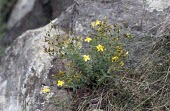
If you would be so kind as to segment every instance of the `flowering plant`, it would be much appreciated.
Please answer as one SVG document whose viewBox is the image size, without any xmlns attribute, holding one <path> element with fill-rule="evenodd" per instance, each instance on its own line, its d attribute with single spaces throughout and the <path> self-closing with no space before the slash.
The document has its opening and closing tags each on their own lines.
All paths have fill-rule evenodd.
<svg viewBox="0 0 170 111">
<path fill-rule="evenodd" d="M 120 33 L 122 28 L 118 25 L 114 25 L 113 27 L 107 22 L 106 18 L 101 21 L 97 20 L 91 23 L 92 29 L 88 36 L 84 38 L 73 35 L 69 37 L 69 36 L 65 37 L 66 39 L 61 42 L 58 46 L 58 50 L 57 51 L 53 50 L 53 52 L 56 52 L 57 56 L 63 59 L 67 60 L 66 66 L 65 70 L 60 70 L 59 72 L 54 78 L 58 80 L 58 85 L 68 87 L 75 88 L 84 86 L 88 86 L 93 87 L 101 85 L 109 84 L 109 81 L 113 81 L 114 77 L 115 74 L 120 73 L 125 63 L 126 58 L 128 54 L 128 53 L 124 48 L 125 44 L 121 43 L 121 39 L 129 37 L 130 36 L 124 36 Z"/>
</svg>

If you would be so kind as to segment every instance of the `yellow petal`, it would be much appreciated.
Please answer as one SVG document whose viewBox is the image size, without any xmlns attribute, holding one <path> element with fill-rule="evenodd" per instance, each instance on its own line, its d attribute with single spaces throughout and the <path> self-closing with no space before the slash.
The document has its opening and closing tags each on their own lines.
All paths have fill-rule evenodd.
<svg viewBox="0 0 170 111">
<path fill-rule="evenodd" d="M 99 44 L 97 47 L 96 45 L 97 51 L 104 51 L 104 46 L 103 46 Z"/>
<path fill-rule="evenodd" d="M 92 22 L 91 25 L 94 29 L 96 26 L 95 22 Z"/>
<path fill-rule="evenodd" d="M 100 21 L 98 20 L 96 20 L 95 25 L 100 25 Z"/>
<path fill-rule="evenodd" d="M 90 59 L 89 55 L 84 55 L 83 58 L 85 62 L 89 60 L 90 60 Z"/>
<path fill-rule="evenodd" d="M 50 88 L 48 86 L 44 86 L 42 90 L 43 93 L 49 93 L 50 92 Z"/>
<path fill-rule="evenodd" d="M 92 39 L 90 37 L 86 37 L 84 41 L 86 42 L 90 42 Z"/>
<path fill-rule="evenodd" d="M 59 86 L 63 86 L 64 82 L 65 81 L 59 80 L 58 81 L 57 85 Z"/>
<path fill-rule="evenodd" d="M 114 56 L 113 58 L 112 56 L 112 61 L 115 62 L 117 62 L 119 58 L 118 56 Z"/>
</svg>

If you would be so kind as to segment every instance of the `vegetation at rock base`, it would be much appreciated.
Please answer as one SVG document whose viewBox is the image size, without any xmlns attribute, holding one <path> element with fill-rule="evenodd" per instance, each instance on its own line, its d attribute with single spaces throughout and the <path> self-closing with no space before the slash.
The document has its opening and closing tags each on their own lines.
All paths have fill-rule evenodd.
<svg viewBox="0 0 170 111">
<path fill-rule="evenodd" d="M 65 37 L 65 40 L 60 43 L 56 44 L 53 41 L 49 41 L 47 37 L 44 39 L 52 46 L 48 48 L 45 48 L 45 51 L 62 59 L 66 59 L 68 61 L 66 65 L 66 69 L 65 70 L 61 70 L 57 73 L 59 74 L 55 74 L 54 73 L 53 78 L 57 80 L 59 85 L 66 88 L 71 88 L 75 89 L 85 87 L 89 87 L 92 89 L 98 86 L 111 84 L 110 83 L 110 81 L 114 81 L 115 77 L 113 77 L 117 74 L 123 73 L 123 67 L 126 61 L 125 61 L 128 54 L 128 53 L 129 52 L 124 49 L 125 44 L 124 44 L 119 41 L 126 39 L 126 37 L 125 36 L 121 36 L 121 26 L 119 26 L 115 24 L 113 28 L 112 28 L 109 23 L 107 23 L 106 18 L 102 21 L 97 20 L 91 23 L 93 31 L 91 32 L 84 38 L 77 36 L 73 35 Z M 61 38 L 60 35 L 56 37 L 56 42 L 60 38 Z M 112 30 L 113 29 L 114 33 L 113 34 Z"/>
<path fill-rule="evenodd" d="M 169 48 L 170 44 L 169 41 L 170 35 L 162 35 L 156 40 L 155 44 L 151 44 L 148 50 L 146 50 L 146 58 L 143 58 L 142 62 L 135 68 L 133 69 L 126 67 L 127 59 L 129 53 L 125 48 L 125 41 L 127 41 L 123 39 L 131 38 L 131 33 L 124 34 L 122 29 L 120 25 L 113 25 L 109 24 L 106 19 L 101 20 L 97 20 L 91 23 L 92 31 L 85 37 L 80 37 L 73 34 L 68 35 L 65 37 L 61 37 L 60 34 L 56 35 L 53 40 L 50 40 L 51 37 L 50 32 L 53 28 L 57 30 L 56 26 L 52 24 L 50 30 L 46 34 L 44 38 L 46 42 L 51 46 L 49 47 L 44 47 L 44 50 L 52 56 L 63 59 L 63 63 L 64 70 L 61 70 L 57 73 L 52 75 L 53 79 L 58 86 L 71 92 L 73 88 L 73 93 L 71 96 L 71 102 L 69 107 L 74 111 L 96 111 L 94 110 L 109 111 L 166 111 L 170 110 L 170 106 L 169 95 L 170 89 L 168 88 L 170 84 L 169 79 L 170 81 L 170 57 Z"/>
</svg>

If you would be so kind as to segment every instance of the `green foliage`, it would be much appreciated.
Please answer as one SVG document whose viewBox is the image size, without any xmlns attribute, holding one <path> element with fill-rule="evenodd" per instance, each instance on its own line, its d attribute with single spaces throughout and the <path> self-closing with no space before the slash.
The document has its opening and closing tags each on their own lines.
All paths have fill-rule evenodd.
<svg viewBox="0 0 170 111">
<path fill-rule="evenodd" d="M 62 36 L 58 34 L 52 37 L 54 40 L 50 40 L 51 36 L 48 30 L 44 40 L 51 46 L 49 48 L 45 47 L 45 51 L 54 56 L 63 59 L 63 63 L 64 68 L 59 71 L 58 73 L 53 75 L 54 80 L 57 81 L 58 86 L 61 86 L 65 88 L 80 88 L 73 92 L 73 101 L 72 105 L 74 110 L 80 111 L 85 110 L 101 109 L 105 111 L 110 111 L 114 110 L 119 111 L 134 111 L 139 110 L 139 111 L 151 109 L 152 110 L 165 111 L 170 109 L 169 100 L 169 80 L 170 76 L 169 55 L 169 35 L 164 37 L 160 37 L 160 40 L 157 40 L 156 44 L 151 44 L 147 49 L 145 58 L 142 59 L 142 62 L 137 65 L 141 68 L 131 69 L 125 69 L 123 64 L 126 64 L 126 58 L 128 53 L 125 49 L 125 44 L 126 38 L 130 38 L 132 34 L 124 34 L 120 26 L 115 24 L 112 28 L 105 18 L 103 21 L 97 20 L 91 24 L 92 28 L 91 32 L 88 33 L 87 37 L 80 37 L 73 34 L 72 35 Z M 56 29 L 54 25 L 51 25 L 51 29 Z"/>
<path fill-rule="evenodd" d="M 2 7 L 6 2 L 6 0 L 0 0 L 0 7 Z"/>
<path fill-rule="evenodd" d="M 45 46 L 45 51 L 52 55 L 56 56 L 63 59 L 67 60 L 66 66 L 65 70 L 60 70 L 58 74 L 55 74 L 57 75 L 52 77 L 58 81 L 58 86 L 63 86 L 69 88 L 76 88 L 85 86 L 88 87 L 93 88 L 97 86 L 106 85 L 107 85 L 112 81 L 115 79 L 114 75 L 122 72 L 125 61 L 128 54 L 128 53 L 124 48 L 125 44 L 121 43 L 121 40 L 123 40 L 130 37 L 130 34 L 121 34 L 122 28 L 122 27 L 116 24 L 115 24 L 113 28 L 107 21 L 106 18 L 101 21 L 97 20 L 91 23 L 92 29 L 92 30 L 86 38 L 83 38 L 78 36 L 72 35 L 64 37 L 61 37 L 60 34 L 55 37 L 55 41 L 50 41 L 48 38 L 50 37 L 49 30 L 47 33 L 45 37 L 45 41 L 52 47 L 46 48 Z M 52 25 L 50 30 L 55 27 Z M 61 42 L 60 38 L 64 38 Z"/>
</svg>

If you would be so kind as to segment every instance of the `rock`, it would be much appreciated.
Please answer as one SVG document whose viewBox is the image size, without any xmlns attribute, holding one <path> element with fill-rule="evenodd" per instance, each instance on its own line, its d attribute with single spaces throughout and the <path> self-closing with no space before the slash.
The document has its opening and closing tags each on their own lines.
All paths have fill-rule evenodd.
<svg viewBox="0 0 170 111">
<path fill-rule="evenodd" d="M 104 111 L 100 109 L 93 109 L 95 110 L 91 110 L 94 111 Z"/>
<path fill-rule="evenodd" d="M 42 87 L 50 85 L 49 73 L 52 66 L 51 62 L 55 58 L 51 56 L 44 52 L 43 47 L 45 45 L 49 45 L 44 42 L 43 36 L 44 36 L 46 30 L 50 30 L 49 29 L 50 24 L 42 28 L 34 30 L 27 31 L 17 38 L 14 42 L 6 51 L 5 57 L 2 60 L 0 67 L 0 105 L 0 110 L 9 111 L 17 111 L 21 110 L 32 111 L 46 111 L 48 107 L 52 111 L 56 111 L 56 110 L 50 99 L 53 95 L 60 94 L 62 94 L 61 97 L 66 97 L 66 98 L 60 98 L 60 95 L 56 95 L 62 100 L 68 99 L 66 95 L 68 95 L 66 91 L 55 89 L 55 86 L 51 86 L 51 92 L 48 94 L 42 94 Z M 83 2 L 79 1 L 75 4 L 71 6 L 59 17 L 52 22 L 58 26 L 59 26 L 60 33 L 64 35 L 70 31 L 71 28 L 74 32 L 78 35 L 85 37 L 91 29 L 90 26 L 91 22 L 97 19 L 102 20 L 106 15 L 109 23 L 113 24 L 117 23 L 124 25 L 124 31 L 133 33 L 136 37 L 128 42 L 126 47 L 130 54 L 129 63 L 128 65 L 134 67 L 138 66 L 142 59 L 146 57 L 145 53 L 149 50 L 150 46 L 155 40 L 157 35 L 161 34 L 165 32 L 169 33 L 169 23 L 168 16 L 170 12 L 170 8 L 166 6 L 166 8 L 162 11 L 156 9 L 154 10 L 149 10 L 149 5 L 144 3 L 140 0 L 119 0 L 103 2 L 95 1 L 97 2 L 90 2 L 84 0 Z M 39 17 L 36 19 L 40 19 L 45 16 L 34 16 L 32 19 L 36 21 L 34 17 Z M 128 28 L 125 28 L 124 22 L 128 23 Z M 26 18 L 30 16 L 26 15 L 28 16 L 22 21 L 26 23 Z M 50 33 L 54 36 L 54 30 Z M 153 37 L 149 35 L 155 35 Z M 62 107 L 58 107 L 59 109 Z M 70 109 L 66 109 L 66 111 Z M 166 21 L 166 23 L 163 22 Z"/>
<path fill-rule="evenodd" d="M 54 19 L 59 16 L 60 16 L 63 11 L 64 11 L 70 6 L 74 3 L 74 0 L 51 0 L 51 6 L 53 11 L 52 12 L 52 18 Z"/>
<path fill-rule="evenodd" d="M 0 93 L 0 110 L 7 111 L 18 111 L 22 110 L 31 111 L 47 111 L 46 108 L 51 108 L 51 110 L 49 111 L 54 111 L 62 109 L 63 111 L 63 107 L 59 107 L 58 105 L 57 109 L 52 103 L 55 101 L 49 99 L 54 95 L 54 94 L 58 96 L 53 96 L 56 98 L 60 98 L 58 102 L 62 102 L 62 103 L 66 104 L 67 96 L 68 95 L 66 91 L 57 89 L 56 85 L 51 81 L 50 76 L 51 75 L 50 70 L 52 68 L 53 64 L 51 64 L 54 57 L 50 56 L 44 51 L 44 44 L 47 48 L 49 46 L 48 45 L 45 41 L 44 37 L 46 33 L 47 30 L 48 32 L 52 24 L 48 24 L 48 25 L 38 29 L 34 30 L 27 31 L 17 38 L 11 46 L 6 50 L 6 54 L 5 55 L 2 59 L 0 66 L 0 84 L 1 82 L 0 88 L 1 92 Z M 64 29 L 63 24 L 69 26 L 68 20 L 69 21 L 71 21 L 72 16 L 73 12 L 73 6 L 72 6 L 60 17 L 54 20 L 53 22 L 55 22 L 62 37 L 66 34 L 63 30 L 67 30 L 69 29 Z M 51 90 L 52 91 L 48 94 L 43 94 L 41 89 L 45 86 L 50 86 Z M 50 33 L 52 37 L 56 37 L 52 35 L 55 35 L 59 33 L 53 29 Z"/>
<path fill-rule="evenodd" d="M 10 17 L 8 23 L 9 30 L 6 35 L 3 39 L 1 43 L 5 45 L 10 45 L 16 37 L 20 35 L 24 32 L 30 29 L 33 29 L 41 27 L 49 23 L 50 21 L 51 20 L 56 18 L 57 17 L 70 6 L 74 3 L 73 0 L 66 1 L 62 0 L 63 1 L 57 0 L 19 0 L 18 1 L 15 7 L 12 12 Z"/>
<path fill-rule="evenodd" d="M 49 5 L 49 3 L 44 5 L 42 1 L 40 0 L 32 1 L 30 5 L 30 3 L 27 3 L 31 1 L 27 0 L 27 2 L 24 0 L 20 0 L 15 7 L 15 8 L 12 13 L 8 23 L 10 29 L 9 30 L 3 38 L 1 43 L 4 45 L 10 45 L 17 36 L 21 35 L 21 34 L 29 29 L 32 29 L 44 26 L 45 25 L 50 22 L 51 16 L 51 10 L 52 10 Z M 23 9 L 23 10 L 20 9 L 24 8 Z M 49 8 L 48 9 L 48 10 L 45 9 Z M 21 13 L 18 13 L 19 12 Z"/>
<path fill-rule="evenodd" d="M 71 5 L 75 2 L 72 0 L 67 1 L 67 0 L 63 1 L 65 0 L 60 1 L 62 0 L 46 0 L 42 2 L 37 2 L 34 0 L 18 0 L 18 1 L 13 10 L 10 16 L 10 18 L 8 22 L 8 27 L 11 28 L 19 22 L 27 15 L 29 14 L 29 16 L 35 15 L 33 14 L 38 12 L 41 13 L 42 13 L 41 11 L 47 10 L 45 11 L 49 10 L 49 12 L 43 12 L 46 13 L 50 13 L 50 16 L 52 17 L 45 17 L 51 19 L 53 18 L 54 19 L 57 17 Z M 39 10 L 38 9 L 37 11 L 35 7 L 41 7 L 43 8 Z M 45 5 L 49 5 L 48 7 Z M 30 22 L 32 21 L 27 20 Z M 45 7 L 42 7 L 43 5 Z M 47 9 L 48 8 L 50 9 Z"/>
<path fill-rule="evenodd" d="M 2 63 L 0 67 L 0 83 L 1 83 L 0 87 L 1 91 L 0 95 L 1 99 L 0 104 L 0 109 L 4 108 L 4 111 L 19 111 L 26 107 L 27 111 L 34 111 L 38 110 L 45 111 L 45 106 L 47 106 L 48 102 L 44 99 L 42 94 L 40 93 L 41 91 L 42 86 L 47 78 L 51 64 L 51 62 L 53 58 L 46 53 L 44 51 L 43 46 L 47 44 L 44 41 L 43 36 L 45 35 L 45 31 L 48 30 L 49 25 L 48 25 L 44 27 L 36 30 L 26 32 L 17 38 L 10 48 L 9 47 L 6 51 L 6 56 L 2 59 Z M 64 33 L 61 29 L 60 32 L 63 36 Z M 54 35 L 54 32 L 50 33 Z M 50 110 L 53 111 L 55 110 Z"/>
<path fill-rule="evenodd" d="M 153 10 L 162 11 L 170 6 L 170 1 L 168 0 L 163 0 L 165 1 L 159 0 L 154 1 L 156 0 L 146 0 L 146 3 L 150 6 L 146 8 L 148 8 L 148 10 L 153 11 Z"/>
<path fill-rule="evenodd" d="M 35 4 L 35 0 L 30 0 L 32 1 L 28 0 L 18 0 L 18 1 L 13 10 L 9 20 L 8 23 L 8 27 L 11 28 L 18 22 L 26 15 L 33 10 L 34 4 Z"/>
<path fill-rule="evenodd" d="M 148 56 L 147 52 L 152 46 L 156 40 L 156 36 L 158 36 L 158 32 L 160 32 L 160 26 L 164 27 L 163 24 L 166 21 L 170 14 L 170 3 L 158 1 L 163 4 L 167 3 L 165 7 L 162 5 L 155 7 L 153 7 L 152 2 L 144 2 L 140 0 L 115 0 L 108 2 L 88 2 L 88 0 L 83 2 L 79 1 L 77 6 L 77 10 L 78 12 L 74 18 L 73 17 L 74 24 L 73 28 L 75 33 L 84 37 L 87 35 L 91 28 L 90 27 L 91 22 L 97 19 L 101 20 L 106 16 L 108 20 L 109 23 L 113 25 L 113 24 L 117 23 L 123 26 L 124 32 L 125 33 L 131 32 L 134 36 L 135 37 L 128 42 L 127 43 L 127 49 L 130 53 L 129 63 L 132 67 L 136 67 L 142 60 Z M 128 28 L 124 27 L 126 22 L 128 24 Z M 162 10 L 159 10 L 161 6 Z M 157 3 L 156 0 L 155 3 Z M 152 8 L 150 9 L 151 6 Z"/>
</svg>

